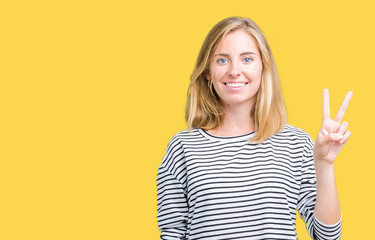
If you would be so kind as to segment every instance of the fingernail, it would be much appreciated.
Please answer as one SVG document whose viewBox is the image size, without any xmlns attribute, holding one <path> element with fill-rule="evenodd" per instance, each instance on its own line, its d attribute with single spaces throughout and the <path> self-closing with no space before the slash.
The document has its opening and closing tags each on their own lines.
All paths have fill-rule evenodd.
<svg viewBox="0 0 375 240">
<path fill-rule="evenodd" d="M 328 132 L 324 129 L 322 129 L 322 131 L 324 135 L 324 136 L 328 135 Z"/>
</svg>

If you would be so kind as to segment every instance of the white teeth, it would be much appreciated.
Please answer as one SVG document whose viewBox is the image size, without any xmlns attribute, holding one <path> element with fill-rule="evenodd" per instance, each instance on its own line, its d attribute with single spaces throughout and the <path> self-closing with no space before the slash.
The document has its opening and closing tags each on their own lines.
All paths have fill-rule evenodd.
<svg viewBox="0 0 375 240">
<path fill-rule="evenodd" d="M 241 87 L 246 85 L 246 83 L 224 83 L 228 86 L 233 87 Z"/>
</svg>

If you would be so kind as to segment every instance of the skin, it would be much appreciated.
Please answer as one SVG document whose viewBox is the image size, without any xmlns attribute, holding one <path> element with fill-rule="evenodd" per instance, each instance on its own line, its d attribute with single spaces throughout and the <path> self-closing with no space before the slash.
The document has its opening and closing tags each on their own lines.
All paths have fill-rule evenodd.
<svg viewBox="0 0 375 240">
<path fill-rule="evenodd" d="M 250 112 L 256 101 L 256 95 L 259 89 L 262 71 L 262 63 L 259 51 L 257 47 L 255 39 L 249 34 L 242 30 L 237 30 L 226 35 L 220 43 L 214 54 L 218 56 L 217 60 L 213 57 L 210 66 L 211 75 L 207 76 L 208 81 L 213 81 L 213 87 L 218 94 L 223 104 L 225 113 L 223 124 L 216 129 L 207 132 L 217 136 L 233 136 L 245 134 L 255 130 L 254 121 L 250 116 Z M 353 94 L 351 91 L 348 92 L 334 120 L 330 118 L 329 96 L 328 89 L 323 89 L 323 116 L 321 128 L 316 139 L 313 151 L 317 185 L 317 196 L 315 208 L 315 215 L 318 220 L 326 224 L 334 224 L 338 222 L 341 216 L 341 212 L 335 180 L 334 167 L 334 163 L 337 156 L 350 137 L 351 133 L 348 129 L 348 123 L 345 121 L 341 123 L 343 117 Z M 235 92 L 228 90 L 224 83 L 227 82 L 245 82 L 249 83 L 239 91 Z M 247 52 L 252 52 L 252 54 L 243 54 Z"/>
<path fill-rule="evenodd" d="M 208 131 L 216 136 L 229 136 L 245 134 L 255 130 L 254 124 L 254 120 L 250 118 L 250 111 L 255 103 L 257 94 L 260 84 L 262 73 L 262 60 L 254 38 L 249 34 L 242 30 L 237 30 L 226 35 L 219 44 L 219 47 L 214 51 L 214 55 L 211 60 L 210 67 L 211 75 L 206 77 L 213 82 L 213 86 L 220 98 L 224 107 L 225 114 L 223 123 L 218 129 Z M 249 83 L 239 91 L 233 91 L 223 84 L 226 82 L 244 82 Z"/>
<path fill-rule="evenodd" d="M 329 94 L 328 89 L 323 89 L 323 115 L 321 128 L 316 139 L 313 152 L 314 156 L 314 162 L 316 171 L 317 189 L 317 198 L 315 208 L 315 215 L 317 219 L 326 224 L 334 224 L 338 222 L 341 216 L 341 211 L 336 187 L 334 169 L 334 163 L 337 156 L 350 137 L 351 133 L 348 129 L 348 123 L 345 121 L 341 123 L 343 117 L 354 92 L 349 91 L 346 95 L 342 104 L 334 120 L 330 119 Z"/>
</svg>

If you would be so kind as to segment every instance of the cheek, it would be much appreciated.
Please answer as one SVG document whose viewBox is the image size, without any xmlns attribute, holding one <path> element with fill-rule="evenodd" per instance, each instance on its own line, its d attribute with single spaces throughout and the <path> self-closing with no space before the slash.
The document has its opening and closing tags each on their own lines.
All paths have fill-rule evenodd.
<svg viewBox="0 0 375 240">
<path fill-rule="evenodd" d="M 225 67 L 220 67 L 222 68 L 217 68 L 213 69 L 213 74 L 216 80 L 220 80 L 227 72 L 227 71 Z"/>
<path fill-rule="evenodd" d="M 260 80 L 262 76 L 262 65 L 257 65 L 259 66 L 253 66 L 246 71 L 244 73 L 245 76 L 252 81 L 260 81 Z"/>
</svg>

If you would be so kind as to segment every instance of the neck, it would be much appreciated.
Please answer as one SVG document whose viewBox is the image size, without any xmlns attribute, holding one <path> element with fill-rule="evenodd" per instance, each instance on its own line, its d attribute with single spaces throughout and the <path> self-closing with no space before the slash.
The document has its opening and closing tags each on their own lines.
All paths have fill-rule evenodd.
<svg viewBox="0 0 375 240">
<path fill-rule="evenodd" d="M 225 112 L 223 121 L 221 125 L 217 128 L 212 130 L 211 133 L 215 135 L 224 136 L 232 136 L 246 134 L 255 131 L 255 125 L 254 120 L 250 117 L 250 113 L 253 106 L 253 104 L 249 103 L 250 104 L 235 105 L 227 104 L 224 107 L 224 112 Z"/>
</svg>

